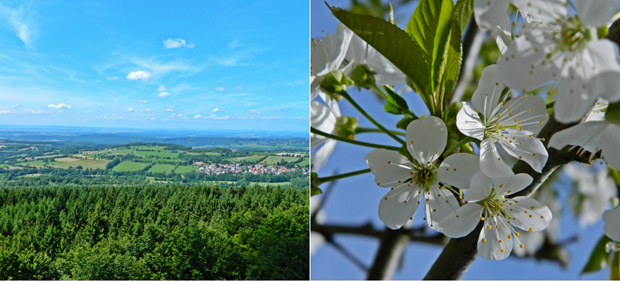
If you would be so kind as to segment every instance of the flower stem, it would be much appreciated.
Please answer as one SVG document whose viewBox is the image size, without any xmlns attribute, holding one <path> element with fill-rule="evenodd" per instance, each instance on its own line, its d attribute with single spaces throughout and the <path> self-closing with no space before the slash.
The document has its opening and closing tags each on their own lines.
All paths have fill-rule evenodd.
<svg viewBox="0 0 620 281">
<path fill-rule="evenodd" d="M 362 133 L 384 133 L 384 131 L 379 129 L 373 128 L 369 128 L 357 127 L 355 130 L 355 134 Z M 407 135 L 403 132 L 395 131 L 391 130 L 391 131 L 393 134 L 402 136 L 406 136 Z"/>
<path fill-rule="evenodd" d="M 366 112 L 352 99 L 348 93 L 343 93 L 342 96 L 354 107 L 365 117 L 370 121 L 376 126 L 387 134 L 395 140 L 399 142 L 400 144 L 405 145 L 405 141 L 395 135 L 384 127 L 373 118 Z"/>
<path fill-rule="evenodd" d="M 457 149 L 463 145 L 472 141 L 472 138 L 468 137 L 466 137 L 458 143 L 451 147 L 445 151 L 444 151 L 443 155 L 449 155 L 449 154 Z"/>
<path fill-rule="evenodd" d="M 394 151 L 399 151 L 402 149 L 398 147 L 383 145 L 365 142 L 350 139 L 331 134 L 322 131 L 311 127 L 311 132 L 316 134 L 319 135 L 333 139 L 357 145 L 370 147 L 377 148 L 381 148 Z"/>
<path fill-rule="evenodd" d="M 364 170 L 360 170 L 342 174 L 330 176 L 326 177 L 318 178 L 314 181 L 318 184 L 321 184 L 327 182 L 336 180 L 340 179 L 354 176 L 363 174 L 368 173 L 372 170 L 368 169 L 362 169 Z"/>
</svg>

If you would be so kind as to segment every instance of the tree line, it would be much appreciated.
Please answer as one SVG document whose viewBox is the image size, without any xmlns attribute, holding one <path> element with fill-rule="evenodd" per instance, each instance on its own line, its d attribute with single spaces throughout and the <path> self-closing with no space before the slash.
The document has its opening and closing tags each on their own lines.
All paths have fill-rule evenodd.
<svg viewBox="0 0 620 281">
<path fill-rule="evenodd" d="M 190 186 L 170 185 L 164 186 L 16 187 L 0 188 L 0 279 L 264 279 L 308 279 L 308 252 L 309 248 L 308 225 L 308 189 L 274 188 L 254 186 L 222 188 L 216 185 Z"/>
</svg>

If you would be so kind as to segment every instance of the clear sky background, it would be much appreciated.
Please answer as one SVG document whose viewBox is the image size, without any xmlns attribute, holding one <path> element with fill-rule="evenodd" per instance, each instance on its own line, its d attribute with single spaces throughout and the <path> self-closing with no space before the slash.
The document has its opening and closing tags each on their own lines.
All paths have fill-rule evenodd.
<svg viewBox="0 0 620 281">
<path fill-rule="evenodd" d="M 603 221 L 583 229 L 578 226 L 569 207 L 563 204 L 562 214 L 554 214 L 554 220 L 559 218 L 562 229 L 557 240 L 562 241 L 575 235 L 579 235 L 579 241 L 566 247 L 571 256 L 569 268 L 563 269 L 556 263 L 511 257 L 502 261 L 487 261 L 478 257 L 463 277 L 467 279 L 609 279 L 609 269 L 581 276 L 579 274 L 589 257 L 592 249 L 603 233 Z M 332 187 L 332 193 L 325 203 L 324 210 L 327 224 L 360 225 L 370 222 L 379 230 L 384 227 L 377 214 L 379 200 L 386 193 L 386 189 L 378 188 L 374 183 L 372 173 L 337 181 Z M 365 273 L 358 268 L 330 245 L 322 245 L 311 258 L 311 279 L 365 279 Z M 441 252 L 442 247 L 419 243 L 410 243 L 405 252 L 401 267 L 395 274 L 394 279 L 422 279 Z M 338 143 L 329 161 L 319 172 L 319 176 L 325 176 L 368 168 L 363 157 L 373 149 L 342 143 Z M 378 247 L 378 240 L 369 238 L 349 235 L 336 236 L 336 241 L 362 261 L 365 265 L 370 266 Z M 322 1 L 311 0 L 312 25 L 311 36 L 315 39 L 323 39 L 324 33 L 335 33 L 337 21 L 331 14 Z M 398 122 L 398 116 L 385 113 L 382 107 L 372 95 L 364 91 L 360 93 L 353 90 L 352 95 L 367 112 L 389 128 Z M 355 136 L 359 140 L 397 146 L 396 142 L 383 134 L 364 134 Z M 410 92 L 402 95 L 417 115 L 428 113 L 421 105 L 419 97 Z M 565 199 L 571 187 L 568 178 L 563 175 L 554 187 L 560 194 L 562 199 Z M 356 110 L 343 100 L 340 104 L 342 115 L 361 116 Z M 396 16 L 404 17 L 400 25 L 405 23 L 416 4 L 407 6 L 405 10 L 396 10 Z M 418 210 L 414 219 L 414 226 L 427 224 L 422 220 L 424 210 Z M 350 0 L 330 0 L 328 4 L 347 8 Z M 361 117 L 358 122 L 362 127 L 373 127 L 370 122 Z"/>
<path fill-rule="evenodd" d="M 23 125 L 50 125 L 141 128 L 167 128 L 281 130 L 307 131 L 308 125 L 308 52 L 308 1 L 132 1 L 91 1 L 47 0 L 43 1 L 1 1 L 0 6 L 0 124 Z"/>
</svg>

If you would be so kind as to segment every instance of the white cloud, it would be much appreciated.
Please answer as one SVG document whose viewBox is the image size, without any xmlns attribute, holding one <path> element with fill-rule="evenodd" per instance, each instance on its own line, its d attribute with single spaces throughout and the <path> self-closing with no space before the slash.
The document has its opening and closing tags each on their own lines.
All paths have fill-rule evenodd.
<svg viewBox="0 0 620 281">
<path fill-rule="evenodd" d="M 212 119 L 219 120 L 223 120 L 231 118 L 228 116 L 219 117 L 214 114 L 211 114 L 210 117 Z"/>
<path fill-rule="evenodd" d="M 0 114 L 8 114 L 12 112 L 8 110 L 0 110 Z"/>
<path fill-rule="evenodd" d="M 236 90 L 238 91 L 243 89 L 243 87 L 239 85 L 240 86 L 236 86 L 235 89 Z"/>
<path fill-rule="evenodd" d="M 116 80 L 119 78 L 116 76 L 108 76 L 110 77 L 106 77 L 106 80 L 111 81 Z"/>
<path fill-rule="evenodd" d="M 35 114 L 41 114 L 44 112 L 40 110 L 34 111 L 36 110 L 31 110 L 30 113 Z"/>
<path fill-rule="evenodd" d="M 173 112 L 174 111 L 174 107 L 172 106 L 170 106 L 166 108 L 165 111 L 168 112 Z"/>
<path fill-rule="evenodd" d="M 68 105 L 64 103 L 61 103 L 57 105 L 53 104 L 49 104 L 48 107 L 48 108 L 59 109 L 71 109 L 71 106 Z"/>
<path fill-rule="evenodd" d="M 213 114 L 219 111 L 222 111 L 218 108 L 214 108 L 213 111 L 212 109 L 210 113 Z"/>
<path fill-rule="evenodd" d="M 152 120 L 157 120 L 157 118 L 153 116 L 148 119 Z"/>
<path fill-rule="evenodd" d="M 141 109 L 140 112 L 151 112 L 152 110 L 148 108 L 146 109 Z"/>
<path fill-rule="evenodd" d="M 131 107 L 130 107 L 126 109 L 128 110 L 126 111 L 132 112 L 135 110 Z"/>
<path fill-rule="evenodd" d="M 163 41 L 163 44 L 164 48 L 168 49 L 175 48 L 183 47 L 192 48 L 196 46 L 193 44 L 187 44 L 185 40 L 184 39 L 176 38 L 178 39 L 167 38 L 169 39 Z"/>
<path fill-rule="evenodd" d="M 219 86 L 215 88 L 216 91 L 221 92 L 225 90 L 225 88 L 223 87 L 219 87 Z"/>
<path fill-rule="evenodd" d="M 33 28 L 31 13 L 22 6 L 16 9 L 12 9 L 5 7 L 0 4 L 0 18 L 5 19 L 19 38 L 28 48 L 32 47 L 33 39 L 35 31 Z"/>
<path fill-rule="evenodd" d="M 238 39 L 235 39 L 231 41 L 228 46 L 229 48 L 234 49 L 238 47 L 239 47 L 240 43 Z"/>
<path fill-rule="evenodd" d="M 162 92 L 166 91 L 166 90 L 165 86 L 161 85 L 163 86 L 159 86 L 157 90 L 160 92 Z"/>
<path fill-rule="evenodd" d="M 163 98 L 170 96 L 171 95 L 167 92 L 162 92 L 158 94 L 158 97 Z"/>
<path fill-rule="evenodd" d="M 140 100 L 137 102 L 142 103 L 146 103 L 149 101 L 147 100 Z"/>
<path fill-rule="evenodd" d="M 269 120 L 278 119 L 278 117 L 274 116 L 270 116 L 268 117 L 262 117 L 261 119 Z"/>
<path fill-rule="evenodd" d="M 12 107 L 10 108 L 16 108 L 22 106 L 19 104 L 15 104 L 10 106 Z"/>
<path fill-rule="evenodd" d="M 194 116 L 194 119 L 201 119 L 203 116 L 199 114 L 198 114 Z"/>
<path fill-rule="evenodd" d="M 260 112 L 256 111 L 258 110 L 253 109 L 248 112 L 251 114 L 260 114 Z"/>
<path fill-rule="evenodd" d="M 182 114 L 181 115 L 180 113 L 175 116 L 178 118 L 183 119 L 187 119 L 187 117 Z"/>
<path fill-rule="evenodd" d="M 151 74 L 149 72 L 141 71 L 136 71 L 128 74 L 126 78 L 130 80 L 141 80 L 145 81 L 151 78 Z"/>
</svg>

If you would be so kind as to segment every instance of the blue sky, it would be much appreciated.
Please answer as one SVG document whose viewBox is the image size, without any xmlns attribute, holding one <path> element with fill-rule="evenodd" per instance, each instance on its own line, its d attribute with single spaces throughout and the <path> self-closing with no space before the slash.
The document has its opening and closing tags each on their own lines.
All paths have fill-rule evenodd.
<svg viewBox="0 0 620 281">
<path fill-rule="evenodd" d="M 567 205 L 563 205 L 562 214 L 554 214 L 554 219 L 559 219 L 562 228 L 557 241 L 563 241 L 577 234 L 580 240 L 566 246 L 570 256 L 570 266 L 564 269 L 555 263 L 530 259 L 520 259 L 512 257 L 502 261 L 488 261 L 478 257 L 464 275 L 462 279 L 481 279 L 485 280 L 510 279 L 609 279 L 609 269 L 590 274 L 580 275 L 581 270 L 587 261 L 594 246 L 603 233 L 603 220 L 585 228 L 580 228 Z M 387 191 L 377 187 L 373 180 L 373 175 L 370 173 L 333 182 L 331 195 L 324 206 L 326 224 L 359 225 L 370 223 L 378 230 L 385 226 L 378 217 L 378 203 Z M 319 280 L 324 279 L 365 279 L 366 273 L 360 269 L 331 245 L 324 244 L 311 257 L 311 278 Z M 410 243 L 405 250 L 401 267 L 395 272 L 394 279 L 422 279 L 442 251 L 442 247 L 420 243 Z M 318 173 L 321 177 L 369 168 L 363 158 L 373 149 L 339 142 L 328 162 Z M 370 266 L 378 248 L 378 239 L 349 235 L 336 235 L 335 240 L 365 265 Z M 322 39 L 325 33 L 335 33 L 337 21 L 331 14 L 323 2 L 313 0 L 311 4 L 312 24 L 311 35 L 313 39 Z M 352 95 L 358 104 L 379 122 L 389 128 L 400 120 L 399 116 L 385 113 L 382 107 L 373 96 L 364 91 L 359 93 L 352 89 Z M 399 145 L 385 134 L 361 134 L 356 136 L 356 140 L 389 145 Z M 414 112 L 419 115 L 428 113 L 418 96 L 408 93 L 403 95 Z M 403 27 L 415 7 L 415 3 L 395 11 L 397 18 Z M 564 177 L 554 186 L 564 200 L 571 187 L 568 178 Z M 341 101 L 339 105 L 343 115 L 360 116 L 358 112 L 345 101 Z M 327 0 L 330 5 L 346 8 L 350 5 L 350 0 Z M 418 210 L 413 222 L 415 226 L 424 226 L 423 210 Z M 357 122 L 361 127 L 372 128 L 373 124 L 361 116 Z M 317 199 L 323 199 L 320 194 Z"/>
<path fill-rule="evenodd" d="M 25 125 L 52 125 L 139 128 L 166 128 L 282 130 L 308 131 L 308 77 L 309 61 L 308 1 L 70 1 L 50 0 L 46 1 L 1 1 L 0 6 L 0 124 Z"/>
</svg>

